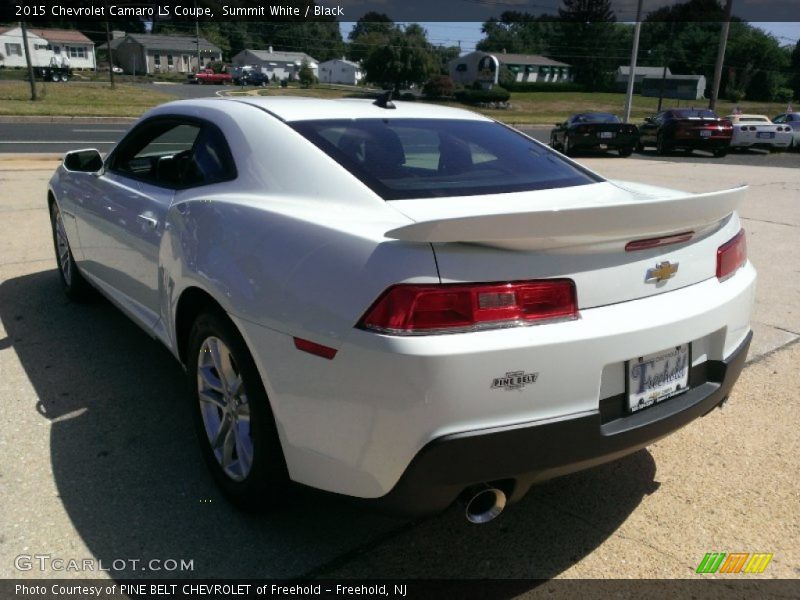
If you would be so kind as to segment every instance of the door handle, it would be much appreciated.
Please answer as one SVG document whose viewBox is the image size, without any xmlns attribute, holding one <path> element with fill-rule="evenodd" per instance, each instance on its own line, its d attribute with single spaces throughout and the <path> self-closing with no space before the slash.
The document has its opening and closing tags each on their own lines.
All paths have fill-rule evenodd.
<svg viewBox="0 0 800 600">
<path fill-rule="evenodd" d="M 152 217 L 148 216 L 144 214 L 137 215 L 137 220 L 152 229 L 156 229 L 158 225 L 158 220 Z"/>
</svg>

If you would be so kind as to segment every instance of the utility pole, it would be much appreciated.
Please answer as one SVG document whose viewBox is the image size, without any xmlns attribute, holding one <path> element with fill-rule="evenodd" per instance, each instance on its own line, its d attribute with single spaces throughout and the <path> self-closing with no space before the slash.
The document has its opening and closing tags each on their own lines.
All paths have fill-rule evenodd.
<svg viewBox="0 0 800 600">
<path fill-rule="evenodd" d="M 715 66 L 714 77 L 709 104 L 709 110 L 715 110 L 718 97 L 724 59 L 729 31 L 732 9 L 733 0 L 726 0 L 724 19 L 721 30 L 717 57 Z"/>
<path fill-rule="evenodd" d="M 197 62 L 197 66 L 196 73 L 199 73 L 201 68 L 201 56 L 200 47 L 199 24 L 199 17 L 196 16 L 196 42 Z M 197 8 L 197 1 L 195 0 L 195 9 Z M 197 10 L 195 10 L 195 13 L 197 16 Z"/>
<path fill-rule="evenodd" d="M 37 99 L 36 83 L 35 82 L 33 68 L 28 45 L 27 29 L 24 19 L 20 24 L 22 32 L 23 44 L 31 90 L 31 101 L 36 101 Z"/>
<path fill-rule="evenodd" d="M 642 4 L 643 0 L 638 0 L 636 21 L 635 25 L 634 34 L 629 71 L 629 76 L 626 95 L 624 118 L 623 122 L 627 124 L 630 120 L 632 106 L 632 99 L 634 88 L 635 75 L 638 56 L 638 51 L 641 26 L 641 20 Z"/>
</svg>

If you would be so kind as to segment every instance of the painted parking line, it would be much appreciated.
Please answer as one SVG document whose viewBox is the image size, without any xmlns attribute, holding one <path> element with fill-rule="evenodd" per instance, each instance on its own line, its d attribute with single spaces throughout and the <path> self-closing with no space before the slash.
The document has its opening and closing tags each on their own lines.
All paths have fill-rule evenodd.
<svg viewBox="0 0 800 600">
<path fill-rule="evenodd" d="M 100 129 L 72 129 L 71 132 L 82 133 L 124 133 L 127 131 L 124 130 Z"/>
</svg>

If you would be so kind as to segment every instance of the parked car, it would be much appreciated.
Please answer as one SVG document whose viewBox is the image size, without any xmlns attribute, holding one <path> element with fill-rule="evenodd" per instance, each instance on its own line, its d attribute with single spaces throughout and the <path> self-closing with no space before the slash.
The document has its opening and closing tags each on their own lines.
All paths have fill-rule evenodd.
<svg viewBox="0 0 800 600">
<path fill-rule="evenodd" d="M 800 112 L 787 112 L 776 116 L 771 121 L 776 124 L 788 125 L 792 130 L 792 141 L 791 148 L 795 150 L 800 150 Z"/>
<path fill-rule="evenodd" d="M 609 113 L 581 113 L 570 116 L 564 123 L 557 123 L 555 129 L 551 130 L 550 147 L 560 150 L 565 154 L 570 155 L 580 151 L 595 150 L 615 150 L 623 157 L 629 156 L 637 146 L 639 141 L 638 130 L 635 125 L 623 124 L 617 116 Z"/>
<path fill-rule="evenodd" d="M 706 150 L 721 158 L 727 154 L 732 137 L 732 124 L 729 120 L 721 119 L 711 110 L 690 108 L 680 109 L 665 110 L 653 116 L 645 118 L 645 122 L 639 126 L 640 140 L 640 149 L 653 145 L 659 155 L 666 155 L 676 149 L 682 149 L 690 152 L 696 149 Z"/>
<path fill-rule="evenodd" d="M 470 522 L 487 522 L 524 495 L 533 483 L 629 455 L 714 409 L 727 398 L 747 357 L 756 272 L 747 259 L 744 230 L 736 210 L 745 188 L 698 194 L 606 179 L 523 134 L 482 115 L 444 106 L 389 101 L 385 96 L 376 101 L 241 97 L 175 101 L 145 113 L 104 160 L 96 149 L 68 152 L 50 182 L 47 196 L 60 281 L 69 298 L 84 299 L 94 287 L 167 348 L 185 368 L 190 405 L 205 460 L 224 493 L 241 507 L 273 507 L 286 499 L 290 481 L 368 501 L 392 511 L 418 515 L 441 510 L 461 497 Z"/>
<path fill-rule="evenodd" d="M 218 73 L 208 67 L 196 73 L 191 73 L 187 75 L 188 79 L 188 83 L 195 83 L 200 85 L 205 84 L 215 84 L 224 85 L 232 82 L 232 76 L 226 72 L 222 72 Z"/>
<path fill-rule="evenodd" d="M 261 86 L 263 87 L 269 85 L 270 81 L 270 75 L 254 69 L 249 69 L 247 70 L 243 70 L 239 75 L 234 77 L 233 82 L 235 85 L 248 86 Z"/>
<path fill-rule="evenodd" d="M 56 83 L 61 82 L 66 83 L 72 78 L 73 70 L 68 66 L 48 66 L 44 67 L 34 67 L 33 69 L 34 77 L 46 81 L 50 81 Z"/>
<path fill-rule="evenodd" d="M 726 117 L 733 125 L 733 133 L 730 147 L 734 149 L 749 148 L 758 148 L 771 150 L 788 148 L 792 142 L 792 131 L 790 126 L 772 123 L 769 118 L 763 115 L 743 114 L 733 114 Z"/>
</svg>

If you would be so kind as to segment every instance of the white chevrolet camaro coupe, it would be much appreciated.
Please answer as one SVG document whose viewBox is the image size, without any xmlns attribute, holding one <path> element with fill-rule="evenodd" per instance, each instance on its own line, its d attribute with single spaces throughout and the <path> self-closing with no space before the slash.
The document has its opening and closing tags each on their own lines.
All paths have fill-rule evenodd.
<svg viewBox="0 0 800 600">
<path fill-rule="evenodd" d="M 171 102 L 147 113 L 103 160 L 96 150 L 69 152 L 49 183 L 48 199 L 60 276 L 68 297 L 79 300 L 96 288 L 145 330 L 166 345 L 185 368 L 202 452 L 226 496 L 245 508 L 278 506 L 293 482 L 360 499 L 405 514 L 431 513 L 462 499 L 470 522 L 488 522 L 537 482 L 619 458 L 644 447 L 712 410 L 726 399 L 743 366 L 751 338 L 750 317 L 756 280 L 737 211 L 744 188 L 701 194 L 607 180 L 523 134 L 483 116 L 455 108 L 391 101 L 385 96 L 376 101 L 287 98 L 230 98 Z"/>
</svg>

